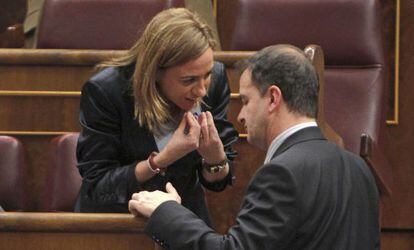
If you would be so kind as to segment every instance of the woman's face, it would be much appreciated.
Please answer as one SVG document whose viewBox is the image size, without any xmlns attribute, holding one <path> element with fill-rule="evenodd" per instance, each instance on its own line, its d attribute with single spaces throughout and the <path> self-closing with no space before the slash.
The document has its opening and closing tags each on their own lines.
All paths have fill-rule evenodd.
<svg viewBox="0 0 414 250">
<path fill-rule="evenodd" d="M 166 98 L 182 110 L 187 111 L 194 107 L 207 93 L 207 90 L 211 80 L 211 75 L 214 63 L 213 58 L 213 52 L 211 48 L 208 48 L 201 56 L 184 64 L 167 68 L 163 73 L 159 82 L 159 86 L 162 93 Z"/>
</svg>

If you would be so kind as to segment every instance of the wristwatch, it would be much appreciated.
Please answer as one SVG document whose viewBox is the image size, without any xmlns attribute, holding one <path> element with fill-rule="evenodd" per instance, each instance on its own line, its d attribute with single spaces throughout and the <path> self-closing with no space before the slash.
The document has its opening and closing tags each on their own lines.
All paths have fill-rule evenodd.
<svg viewBox="0 0 414 250">
<path fill-rule="evenodd" d="M 228 161 L 227 156 L 224 160 L 216 164 L 210 164 L 206 163 L 204 159 L 202 159 L 202 165 L 204 169 L 208 172 L 213 174 L 216 173 L 220 172 L 225 168 L 228 163 Z"/>
</svg>

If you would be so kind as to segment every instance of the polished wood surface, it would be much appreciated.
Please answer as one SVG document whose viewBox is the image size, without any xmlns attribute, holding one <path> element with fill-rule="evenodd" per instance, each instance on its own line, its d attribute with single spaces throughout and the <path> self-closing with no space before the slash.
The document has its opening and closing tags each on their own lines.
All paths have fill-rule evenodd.
<svg viewBox="0 0 414 250">
<path fill-rule="evenodd" d="M 69 213 L 41 213 L 19 212 L 4 212 L 0 214 L 0 249 L 16 250 L 31 249 L 75 249 L 79 250 L 100 249 L 155 249 L 155 244 L 151 238 L 144 234 L 143 230 L 146 223 L 146 219 L 127 214 Z"/>
<path fill-rule="evenodd" d="M 232 186 L 228 187 L 223 191 L 218 193 L 206 190 L 206 194 L 208 202 L 208 206 L 215 229 L 221 233 L 226 233 L 229 227 L 235 224 L 235 219 L 240 209 L 249 180 L 252 178 L 256 171 L 263 163 L 265 156 L 265 152 L 261 151 L 247 143 L 246 139 L 242 138 L 232 147 L 238 152 L 238 156 L 235 161 L 233 171 L 235 178 Z"/>
<path fill-rule="evenodd" d="M 398 229 L 392 229 L 394 230 L 383 232 L 381 234 L 381 249 L 386 250 L 410 250 L 414 249 L 414 232 L 412 231 L 402 231 Z"/>
<path fill-rule="evenodd" d="M 146 218 L 135 217 L 131 214 L 103 213 L 73 213 L 65 212 L 59 213 L 49 212 L 0 212 L 0 232 L 85 232 L 108 233 L 143 233 L 143 229 L 146 223 Z"/>
<path fill-rule="evenodd" d="M 414 161 L 414 104 L 413 100 L 414 87 L 413 83 L 414 79 L 414 45 L 413 41 L 414 33 L 414 2 L 410 0 L 401 0 L 400 33 L 400 59 L 399 63 L 400 81 L 400 121 L 398 126 L 388 126 L 387 133 L 386 154 L 393 168 L 394 188 L 392 197 L 385 202 L 383 214 L 383 227 L 396 229 L 400 228 L 407 229 L 414 229 L 414 169 L 413 165 Z"/>
</svg>

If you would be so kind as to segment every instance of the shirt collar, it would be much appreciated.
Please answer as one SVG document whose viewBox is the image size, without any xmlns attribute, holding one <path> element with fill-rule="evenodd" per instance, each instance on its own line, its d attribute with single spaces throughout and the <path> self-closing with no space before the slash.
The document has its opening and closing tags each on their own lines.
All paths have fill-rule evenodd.
<svg viewBox="0 0 414 250">
<path fill-rule="evenodd" d="M 289 136 L 302 129 L 309 127 L 317 127 L 317 123 L 314 121 L 310 122 L 307 122 L 298 124 L 287 129 L 280 134 L 275 138 L 273 140 L 267 151 L 266 156 L 264 162 L 265 165 L 269 162 L 276 151 L 280 146 Z"/>
</svg>

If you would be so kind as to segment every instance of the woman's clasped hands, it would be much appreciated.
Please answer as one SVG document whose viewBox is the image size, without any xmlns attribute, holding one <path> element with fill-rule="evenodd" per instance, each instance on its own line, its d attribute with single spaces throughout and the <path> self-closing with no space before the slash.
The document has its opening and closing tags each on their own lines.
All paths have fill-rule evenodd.
<svg viewBox="0 0 414 250">
<path fill-rule="evenodd" d="M 195 115 L 190 112 L 185 112 L 181 121 L 178 127 L 165 147 L 157 156 L 157 161 L 161 167 L 165 167 L 189 153 L 195 150 L 197 150 L 206 163 L 214 164 L 223 161 L 226 157 L 223 145 L 215 126 L 212 114 L 208 111 L 206 112 L 202 112 L 199 116 Z"/>
</svg>

